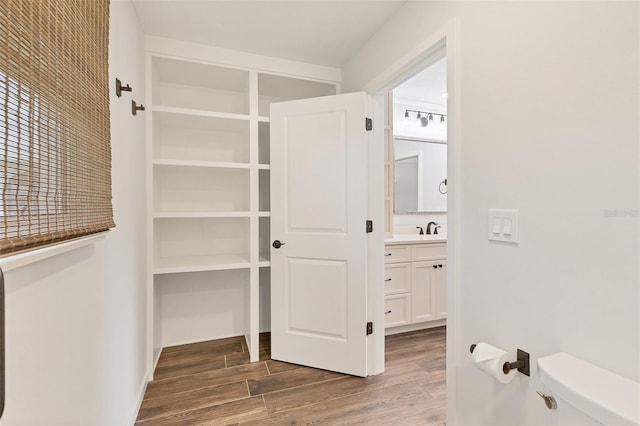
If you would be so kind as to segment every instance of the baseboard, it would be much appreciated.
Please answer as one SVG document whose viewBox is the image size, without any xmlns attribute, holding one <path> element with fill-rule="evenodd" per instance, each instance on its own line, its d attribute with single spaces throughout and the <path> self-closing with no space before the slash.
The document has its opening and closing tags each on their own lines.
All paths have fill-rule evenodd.
<svg viewBox="0 0 640 426">
<path fill-rule="evenodd" d="M 133 414 L 129 416 L 130 420 L 129 425 L 134 426 L 141 406 L 144 399 L 144 397 L 148 383 L 153 379 L 153 373 L 155 370 L 159 361 L 162 350 L 162 347 L 157 351 L 157 355 L 155 355 L 153 360 L 151 370 L 147 371 L 143 378 L 142 382 L 140 386 L 140 390 L 137 401 L 135 405 Z"/>
<path fill-rule="evenodd" d="M 226 334 L 218 336 L 210 336 L 203 338 L 198 338 L 182 340 L 166 344 L 162 343 L 162 348 L 167 347 L 177 346 L 189 344 L 198 343 L 214 340 L 236 337 L 241 337 L 245 335 L 241 333 L 242 334 Z"/>
<path fill-rule="evenodd" d="M 163 349 L 162 347 L 158 349 L 157 354 L 156 356 L 155 352 L 156 352 L 154 349 L 154 356 L 152 370 L 149 372 L 148 373 L 149 380 L 152 380 L 153 378 L 153 373 L 157 367 L 157 365 L 161 356 L 161 354 Z"/>
<path fill-rule="evenodd" d="M 441 320 L 412 324 L 405 325 L 401 326 L 386 328 L 385 331 L 385 335 L 391 335 L 420 330 L 425 329 L 435 328 L 439 327 L 446 326 L 446 319 L 441 319 Z"/>
<path fill-rule="evenodd" d="M 142 404 L 148 383 L 149 383 L 148 378 L 152 374 L 153 370 L 151 371 L 147 371 L 143 378 L 142 382 L 140 386 L 140 391 L 135 406 L 134 404 L 134 409 L 133 413 L 129 416 L 130 420 L 129 425 L 134 426 L 140 409 Z M 155 368 L 155 362 L 154 364 L 154 370 Z"/>
</svg>

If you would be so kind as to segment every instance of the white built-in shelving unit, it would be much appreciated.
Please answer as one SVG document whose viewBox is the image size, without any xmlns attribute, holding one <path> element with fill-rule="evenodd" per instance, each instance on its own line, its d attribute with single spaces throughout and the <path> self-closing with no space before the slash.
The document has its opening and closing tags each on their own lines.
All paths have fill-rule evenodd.
<svg viewBox="0 0 640 426">
<path fill-rule="evenodd" d="M 148 189 L 150 272 L 148 297 L 149 343 L 151 362 L 156 363 L 162 346 L 225 337 L 244 333 L 251 360 L 256 362 L 259 352 L 258 333 L 269 323 L 270 209 L 270 144 L 269 105 L 276 102 L 335 94 L 340 90 L 337 82 L 270 70 L 266 72 L 247 66 L 218 65 L 212 55 L 195 55 L 192 59 L 165 52 L 151 51 L 147 57 L 147 89 Z M 170 337 L 164 336 L 163 325 L 171 313 L 180 317 L 171 323 Z M 207 331 L 207 324 L 189 325 L 198 320 L 198 315 L 217 319 Z M 209 308 L 197 302 L 207 297 L 219 300 Z M 170 309 L 162 305 L 169 296 L 173 296 Z M 205 314 L 202 309 L 217 310 Z M 198 336 L 189 333 L 198 328 Z M 177 305 L 192 303 L 194 307 Z M 220 286 L 219 296 L 215 293 Z"/>
</svg>

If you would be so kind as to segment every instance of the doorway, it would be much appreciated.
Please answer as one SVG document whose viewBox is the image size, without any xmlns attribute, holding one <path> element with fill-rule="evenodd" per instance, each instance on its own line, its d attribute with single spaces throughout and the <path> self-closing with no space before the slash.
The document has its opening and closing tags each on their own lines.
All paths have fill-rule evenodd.
<svg viewBox="0 0 640 426">
<path fill-rule="evenodd" d="M 441 52 L 445 52 L 447 89 L 446 144 L 446 190 L 447 194 L 446 209 L 446 224 L 447 244 L 446 255 L 448 267 L 446 273 L 447 313 L 447 364 L 454 365 L 456 355 L 460 352 L 459 331 L 459 248 L 460 202 L 458 198 L 460 165 L 458 152 L 460 148 L 459 131 L 460 102 L 459 97 L 459 80 L 457 64 L 457 46 L 455 34 L 455 22 L 451 20 L 448 24 L 438 29 L 409 54 L 391 63 L 362 87 L 368 92 L 374 94 L 375 103 L 373 114 L 377 120 L 383 121 L 386 105 L 385 95 L 441 58 Z M 379 150 L 378 156 L 371 161 L 373 175 L 380 169 L 378 180 L 372 179 L 370 196 L 373 202 L 380 206 L 375 212 L 378 220 L 383 221 L 385 216 L 385 205 L 383 173 L 385 137 L 389 132 L 380 128 L 374 143 Z M 447 378 L 447 395 L 456 395 L 456 372 L 454 368 L 448 368 L 446 372 Z M 455 398 L 447 398 L 447 420 L 455 424 Z M 376 301 L 384 300 L 383 290 L 371 289 L 374 297 L 369 299 L 373 310 L 376 306 Z M 383 274 L 383 268 L 374 263 L 370 265 L 370 273 Z M 380 321 L 384 320 L 384 311 L 380 309 L 376 312 L 370 312 L 371 317 L 377 317 Z M 382 249 L 378 249 L 380 265 L 385 263 Z M 384 347 L 384 335 L 376 341 L 379 346 Z"/>
<path fill-rule="evenodd" d="M 438 235 L 446 234 L 447 203 L 447 102 L 446 53 L 444 47 L 433 55 L 432 62 L 400 84 L 394 87 L 389 96 L 388 108 L 390 130 L 385 141 L 389 145 L 386 150 L 389 154 L 385 166 L 386 178 L 388 182 L 387 191 L 391 193 L 393 200 L 386 212 L 389 217 L 387 235 L 402 234 L 418 234 L 417 229 L 424 229 L 430 221 L 441 227 Z"/>
<path fill-rule="evenodd" d="M 384 293 L 385 335 L 446 326 L 447 310 L 447 258 L 446 254 L 447 236 L 447 98 L 446 53 L 444 45 L 429 57 L 421 69 L 412 70 L 404 80 L 387 93 L 385 105 L 385 194 Z"/>
</svg>

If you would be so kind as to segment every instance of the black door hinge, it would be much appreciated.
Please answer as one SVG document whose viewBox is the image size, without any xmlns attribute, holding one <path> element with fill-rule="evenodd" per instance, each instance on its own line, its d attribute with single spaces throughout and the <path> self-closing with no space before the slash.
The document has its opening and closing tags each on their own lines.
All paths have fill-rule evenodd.
<svg viewBox="0 0 640 426">
<path fill-rule="evenodd" d="M 365 118 L 365 128 L 367 131 L 371 131 L 373 127 L 372 119 L 370 118 Z"/>
<path fill-rule="evenodd" d="M 367 220 L 366 223 L 366 233 L 372 233 L 373 231 L 373 221 L 371 220 Z"/>
<path fill-rule="evenodd" d="M 373 334 L 373 323 L 371 322 L 367 322 L 366 327 L 366 334 L 367 336 Z"/>
</svg>

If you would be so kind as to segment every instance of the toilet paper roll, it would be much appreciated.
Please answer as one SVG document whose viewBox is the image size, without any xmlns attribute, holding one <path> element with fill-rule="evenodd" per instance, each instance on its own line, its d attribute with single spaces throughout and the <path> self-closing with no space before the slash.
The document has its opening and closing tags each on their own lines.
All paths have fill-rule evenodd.
<svg viewBox="0 0 640 426">
<path fill-rule="evenodd" d="M 487 343 L 481 342 L 476 345 L 476 346 L 472 354 L 476 367 L 486 374 L 493 377 L 501 383 L 506 384 L 512 381 L 516 374 L 517 370 L 512 370 L 507 374 L 503 374 L 503 366 L 505 362 L 516 362 L 516 356 Z"/>
</svg>

